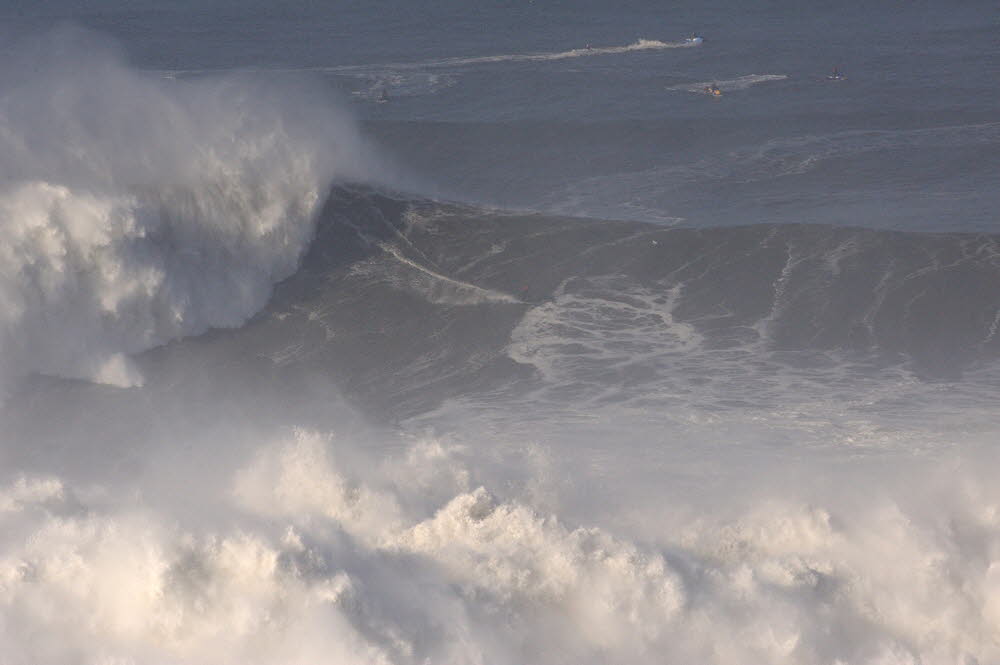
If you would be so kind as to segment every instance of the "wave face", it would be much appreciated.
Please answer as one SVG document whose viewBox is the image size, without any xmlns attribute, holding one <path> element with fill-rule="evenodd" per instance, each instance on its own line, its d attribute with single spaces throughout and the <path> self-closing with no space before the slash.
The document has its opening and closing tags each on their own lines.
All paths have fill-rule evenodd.
<svg viewBox="0 0 1000 665">
<path fill-rule="evenodd" d="M 0 382 L 35 371 L 123 385 L 142 383 L 126 355 L 214 327 L 238 326 L 266 303 L 273 284 L 293 272 L 312 235 L 314 218 L 333 177 L 363 178 L 372 163 L 352 123 L 321 93 L 302 82 L 268 86 L 247 77 L 209 78 L 195 82 L 156 80 L 131 69 L 97 37 L 80 31 L 64 30 L 24 44 L 0 71 L 0 302 Z"/>
<path fill-rule="evenodd" d="M 412 260 L 434 267 L 442 282 L 459 280 L 505 294 L 522 306 L 516 313 L 519 329 L 550 327 L 565 345 L 600 341 L 598 315 L 620 306 L 602 325 L 626 327 L 634 321 L 637 337 L 664 335 L 677 337 L 677 352 L 744 348 L 756 352 L 838 351 L 880 363 L 904 362 L 926 376 L 950 377 L 999 355 L 1000 296 L 992 287 L 1000 277 L 1000 247 L 996 236 L 985 234 L 910 233 L 815 225 L 762 225 L 706 229 L 670 228 L 634 223 L 614 223 L 498 213 L 419 201 L 403 202 L 341 190 L 338 200 L 353 217 L 343 226 L 327 222 L 321 234 L 355 233 L 378 250 L 365 261 L 384 264 L 381 272 L 354 267 L 354 279 L 383 280 Z M 420 290 L 419 280 L 398 279 L 407 288 Z M 574 316 L 579 320 L 554 323 L 548 316 Z M 336 246 L 353 242 L 338 236 Z"/>
<path fill-rule="evenodd" d="M 694 229 L 511 213 L 375 193 L 364 187 L 337 187 L 325 201 L 312 243 L 294 274 L 276 286 L 268 304 L 243 327 L 179 341 L 135 357 L 146 384 L 126 390 L 35 377 L 2 405 L 5 472 L 0 479 L 0 639 L 10 663 L 537 663 L 919 663 L 990 662 L 999 657 L 995 597 L 1000 500 L 992 480 L 999 314 L 997 237 L 987 235 L 902 233 L 803 225 Z M 964 371 L 975 376 L 960 382 L 920 381 L 914 376 L 952 377 Z"/>
</svg>

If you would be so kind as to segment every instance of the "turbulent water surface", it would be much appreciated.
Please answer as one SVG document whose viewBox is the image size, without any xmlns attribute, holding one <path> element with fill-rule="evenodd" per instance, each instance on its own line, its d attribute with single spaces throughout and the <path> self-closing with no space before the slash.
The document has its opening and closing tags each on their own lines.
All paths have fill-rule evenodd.
<svg viewBox="0 0 1000 665">
<path fill-rule="evenodd" d="M 0 665 L 423 663 L 486 664 L 676 663 L 826 665 L 983 665 L 1000 661 L 1000 493 L 995 482 L 1000 421 L 1000 105 L 1000 17 L 993 2 L 867 4 L 691 2 L 451 2 L 235 3 L 8 3 L 0 17 Z"/>
</svg>

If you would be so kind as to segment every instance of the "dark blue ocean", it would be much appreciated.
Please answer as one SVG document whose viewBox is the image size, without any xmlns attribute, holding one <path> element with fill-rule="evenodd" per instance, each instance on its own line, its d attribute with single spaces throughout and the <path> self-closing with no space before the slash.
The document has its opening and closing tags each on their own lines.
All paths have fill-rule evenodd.
<svg viewBox="0 0 1000 665">
<path fill-rule="evenodd" d="M 1000 7 L 993 1 L 790 2 L 508 1 L 83 2 L 0 2 L 0 665 L 609 664 L 986 665 L 1000 660 L 1000 213 Z"/>
<path fill-rule="evenodd" d="M 685 2 L 681 3 L 527 2 L 434 2 L 247 3 L 227 2 L 128 3 L 127 7 L 50 2 L 3 9 L 4 32 L 23 35 L 67 20 L 118 40 L 133 66 L 152 71 L 210 72 L 240 70 L 312 72 L 340 93 L 384 151 L 434 193 L 451 198 L 545 211 L 695 225 L 797 222 L 924 230 L 996 231 L 998 74 L 998 14 L 992 2 L 798 3 Z M 672 45 L 694 33 L 705 37 L 702 47 L 602 53 L 646 39 Z M 722 83 L 723 99 L 708 99 L 697 92 L 710 82 Z M 826 79 L 836 67 L 846 79 Z"/>
</svg>

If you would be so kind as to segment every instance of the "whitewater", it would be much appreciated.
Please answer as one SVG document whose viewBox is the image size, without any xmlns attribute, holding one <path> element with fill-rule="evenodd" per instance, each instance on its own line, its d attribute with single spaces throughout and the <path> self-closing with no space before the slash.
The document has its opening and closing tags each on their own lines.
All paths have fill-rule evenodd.
<svg viewBox="0 0 1000 665">
<path fill-rule="evenodd" d="M 826 665 L 979 665 L 1000 661 L 1000 494 L 996 482 L 1000 386 L 1000 237 L 992 207 L 998 136 L 992 101 L 960 109 L 935 97 L 906 117 L 888 117 L 855 71 L 837 92 L 775 52 L 812 53 L 831 22 L 780 8 L 781 19 L 814 31 L 807 45 L 774 37 L 775 17 L 748 9 L 687 7 L 715 33 L 694 49 L 677 37 L 702 29 L 675 11 L 673 25 L 642 41 L 662 7 L 479 7 L 477 17 L 436 7 L 416 19 L 402 3 L 291 10 L 251 17 L 230 2 L 200 16 L 184 6 L 157 12 L 52 10 L 94 28 L 52 27 L 41 13 L 7 17 L 0 74 L 0 665 L 162 665 L 676 663 Z M 906 30 L 950 30 L 984 40 L 975 6 L 938 21 L 897 17 Z M 198 47 L 197 22 L 219 27 L 215 43 Z M 719 100 L 697 95 L 703 80 L 726 89 Z M 498 43 L 484 42 L 478 20 L 487 20 Z"/>
<path fill-rule="evenodd" d="M 208 328 L 238 326 L 264 305 L 273 284 L 293 272 L 310 238 L 313 219 L 332 177 L 364 172 L 363 139 L 351 135 L 349 119 L 332 119 L 345 127 L 337 138 L 314 144 L 320 125 L 331 121 L 314 110 L 320 97 L 298 110 L 287 107 L 278 88 L 265 89 L 238 78 L 200 83 L 158 82 L 126 68 L 111 49 L 87 34 L 65 31 L 31 46 L 7 64 L 0 107 L 4 182 L 0 202 L 4 235 L 3 330 L 0 380 L 39 371 L 127 386 L 141 382 L 125 356 L 179 337 L 200 333 Z M 30 61 L 31 78 L 21 78 Z"/>
</svg>

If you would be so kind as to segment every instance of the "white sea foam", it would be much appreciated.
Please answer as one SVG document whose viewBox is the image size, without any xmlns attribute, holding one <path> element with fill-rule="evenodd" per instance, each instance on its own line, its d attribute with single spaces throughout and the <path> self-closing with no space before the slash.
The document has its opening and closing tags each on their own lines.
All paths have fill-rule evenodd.
<svg viewBox="0 0 1000 665">
<path fill-rule="evenodd" d="M 358 72 L 355 76 L 365 82 L 365 88 L 351 92 L 355 98 L 366 101 L 378 103 L 384 103 L 399 97 L 410 97 L 436 93 L 444 89 L 454 86 L 457 82 L 456 76 L 445 73 L 417 72 L 399 72 L 388 70 L 386 71 L 370 71 Z"/>
<path fill-rule="evenodd" d="M 807 496 L 783 486 L 780 496 L 752 499 L 733 510 L 686 512 L 676 502 L 659 506 L 659 522 L 641 545 L 615 533 L 615 528 L 567 523 L 503 488 L 504 482 L 465 465 L 481 462 L 443 442 L 424 441 L 388 458 L 351 467 L 352 441 L 301 429 L 267 444 L 214 480 L 213 511 L 224 511 L 219 525 L 197 525 L 173 516 L 169 503 L 132 502 L 89 503 L 82 489 L 55 477 L 22 475 L 0 486 L 0 632 L 4 661 L 12 665 L 80 663 L 514 663 L 737 663 L 937 665 L 993 661 L 999 658 L 1000 498 L 993 485 L 958 467 L 946 483 L 922 473 L 922 497 L 862 476 L 838 494 Z"/>
<path fill-rule="evenodd" d="M 122 386 L 142 383 L 127 355 L 214 326 L 238 326 L 264 304 L 274 283 L 293 271 L 312 234 L 314 219 L 333 177 L 365 178 L 373 166 L 354 124 L 320 91 L 303 82 L 275 85 L 238 77 L 177 81 L 158 80 L 130 69 L 97 36 L 65 29 L 23 44 L 21 54 L 0 67 L 0 384 L 23 373 L 39 372 L 86 378 Z"/>
<path fill-rule="evenodd" d="M 515 361 L 534 366 L 551 387 L 593 385 L 593 392 L 587 391 L 589 399 L 617 390 L 622 382 L 628 383 L 637 371 L 648 372 L 660 367 L 664 361 L 692 351 L 700 345 L 701 337 L 692 325 L 674 321 L 672 312 L 681 290 L 680 285 L 659 293 L 630 282 L 626 277 L 608 276 L 592 279 L 571 279 L 557 288 L 554 299 L 531 309 L 512 333 L 507 353 Z"/>
</svg>

